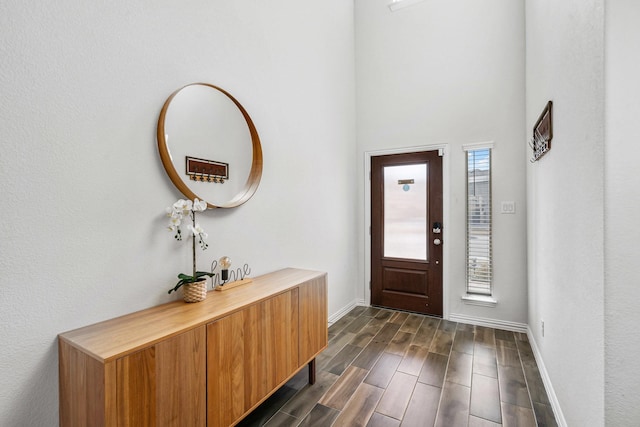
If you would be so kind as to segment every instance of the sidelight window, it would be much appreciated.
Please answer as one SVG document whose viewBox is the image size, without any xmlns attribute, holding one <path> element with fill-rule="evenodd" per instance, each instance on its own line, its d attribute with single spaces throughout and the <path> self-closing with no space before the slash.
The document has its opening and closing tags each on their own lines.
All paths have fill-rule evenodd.
<svg viewBox="0 0 640 427">
<path fill-rule="evenodd" d="M 466 285 L 468 294 L 487 295 L 492 295 L 492 235 L 491 194 L 491 147 L 474 146 L 466 150 L 467 169 L 466 224 Z"/>
</svg>

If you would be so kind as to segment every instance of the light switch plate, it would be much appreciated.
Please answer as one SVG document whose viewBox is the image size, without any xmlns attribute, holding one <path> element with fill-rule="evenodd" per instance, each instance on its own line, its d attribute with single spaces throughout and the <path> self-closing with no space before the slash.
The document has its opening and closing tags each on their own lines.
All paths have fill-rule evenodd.
<svg viewBox="0 0 640 427">
<path fill-rule="evenodd" d="M 515 206 L 515 202 L 513 201 L 504 201 L 502 202 L 501 203 L 501 213 L 504 214 L 515 214 L 516 207 Z"/>
</svg>

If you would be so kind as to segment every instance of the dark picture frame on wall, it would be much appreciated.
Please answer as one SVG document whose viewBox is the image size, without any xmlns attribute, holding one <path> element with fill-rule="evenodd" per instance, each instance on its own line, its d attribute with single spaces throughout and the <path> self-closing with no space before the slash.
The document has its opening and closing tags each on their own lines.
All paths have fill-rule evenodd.
<svg viewBox="0 0 640 427">
<path fill-rule="evenodd" d="M 553 136 L 552 109 L 553 105 L 552 101 L 548 101 L 544 109 L 533 127 L 533 137 L 530 144 L 533 151 L 533 158 L 530 160 L 533 162 L 538 160 L 550 150 Z"/>
</svg>

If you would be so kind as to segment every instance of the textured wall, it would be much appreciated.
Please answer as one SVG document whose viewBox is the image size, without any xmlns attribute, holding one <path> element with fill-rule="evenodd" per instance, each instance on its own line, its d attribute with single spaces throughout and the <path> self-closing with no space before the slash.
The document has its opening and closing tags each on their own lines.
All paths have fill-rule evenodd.
<svg viewBox="0 0 640 427">
<path fill-rule="evenodd" d="M 289 266 L 329 271 L 330 315 L 355 300 L 355 188 L 347 184 L 355 179 L 355 120 L 353 32 L 353 4 L 337 0 L 260 2 L 254 0 L 173 2 L 83 1 L 45 2 L 9 0 L 0 3 L 0 85 L 1 173 L 0 230 L 2 292 L 0 338 L 0 426 L 52 426 L 57 421 L 57 333 L 174 299 L 166 293 L 178 272 L 190 269 L 190 252 L 165 232 L 164 208 L 179 197 L 162 170 L 155 144 L 155 126 L 162 103 L 173 90 L 193 81 L 207 81 L 231 91 L 250 113 L 262 139 L 265 165 L 263 180 L 254 198 L 237 210 L 208 212 L 199 219 L 209 234 L 209 250 L 199 255 L 200 269 L 225 253 L 238 262 L 250 262 L 254 275 Z"/>
<path fill-rule="evenodd" d="M 551 151 L 537 162 L 528 166 L 528 254 L 529 276 L 529 323 L 568 425 L 574 426 L 597 426 L 603 423 L 604 354 L 603 349 L 604 282 L 603 161 L 604 147 L 603 0 L 576 0 L 561 2 L 550 0 L 526 1 L 527 55 L 527 129 L 531 129 L 548 100 L 553 100 L 553 121 L 554 135 Z M 541 332 L 541 321 L 545 323 L 545 336 Z"/>
<path fill-rule="evenodd" d="M 449 183 L 449 199 L 445 201 L 445 213 L 449 212 L 449 222 L 444 224 L 444 250 L 450 254 L 444 266 L 449 298 L 445 303 L 451 314 L 470 316 L 522 323 L 527 322 L 526 281 L 526 227 L 524 105 L 524 1 L 494 0 L 427 1 L 393 12 L 388 11 L 388 0 L 356 0 L 356 37 L 359 180 L 361 191 L 364 187 L 363 157 L 365 152 L 446 143 L 449 168 L 444 177 Z M 466 162 L 462 144 L 494 141 L 493 159 L 494 233 L 493 247 L 494 269 L 494 294 L 499 304 L 493 308 L 466 305 L 460 300 L 465 291 L 465 232 Z M 516 201 L 516 215 L 500 215 L 500 201 Z M 362 262 L 359 274 L 360 298 L 364 296 L 368 274 Z M 360 251 L 362 259 L 368 256 L 361 242 Z M 364 206 L 361 202 L 359 218 L 365 218 Z M 365 227 L 362 221 L 358 228 L 362 234 Z"/>
<path fill-rule="evenodd" d="M 637 390 L 640 380 L 640 365 L 637 358 L 640 353 L 640 335 L 637 330 L 640 319 L 637 303 L 640 299 L 640 288 L 638 284 L 638 260 L 640 256 L 640 229 L 637 223 L 637 218 L 640 211 L 640 175 L 638 171 L 638 160 L 640 156 L 640 134 L 637 123 L 640 112 L 640 84 L 638 78 L 640 74 L 640 26 L 640 3 L 633 1 L 606 0 L 605 41 L 606 110 L 605 183 L 605 339 L 605 406 L 606 426 L 631 426 L 640 424 L 640 397 Z"/>
</svg>

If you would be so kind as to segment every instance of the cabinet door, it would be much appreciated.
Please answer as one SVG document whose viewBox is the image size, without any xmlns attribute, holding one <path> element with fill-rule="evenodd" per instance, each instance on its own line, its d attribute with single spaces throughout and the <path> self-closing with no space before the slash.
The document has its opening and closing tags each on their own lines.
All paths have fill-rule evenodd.
<svg viewBox="0 0 640 427">
<path fill-rule="evenodd" d="M 231 315 L 207 325 L 208 426 L 228 426 L 234 423 L 271 393 L 279 385 L 293 373 L 298 366 L 298 355 L 297 351 L 298 331 L 297 290 L 292 290 L 247 307 Z"/>
<path fill-rule="evenodd" d="M 269 298 L 261 303 L 250 306 L 245 311 L 245 353 L 244 357 L 245 371 L 245 406 L 248 410 L 253 407 L 285 380 L 298 366 L 298 310 L 297 289 Z"/>
<path fill-rule="evenodd" d="M 328 340 L 328 315 L 326 275 L 324 275 L 300 285 L 299 287 L 300 343 L 299 363 L 303 364 L 308 362 L 327 346 Z"/>
<path fill-rule="evenodd" d="M 206 426 L 206 361 L 205 330 L 204 326 L 163 341 L 153 346 L 117 360 L 116 369 L 118 426 L 126 427 L 153 426 Z"/>
<path fill-rule="evenodd" d="M 59 339 L 59 386 L 60 414 L 59 423 L 60 427 L 83 426 L 103 426 L 116 424 L 115 403 L 115 371 L 113 367 L 116 363 L 110 362 L 105 364 L 70 344 L 66 341 Z"/>
<path fill-rule="evenodd" d="M 207 325 L 207 387 L 208 391 L 207 414 L 207 420 L 208 426 L 228 426 L 245 413 L 244 394 L 244 311 L 240 311 Z"/>
</svg>

